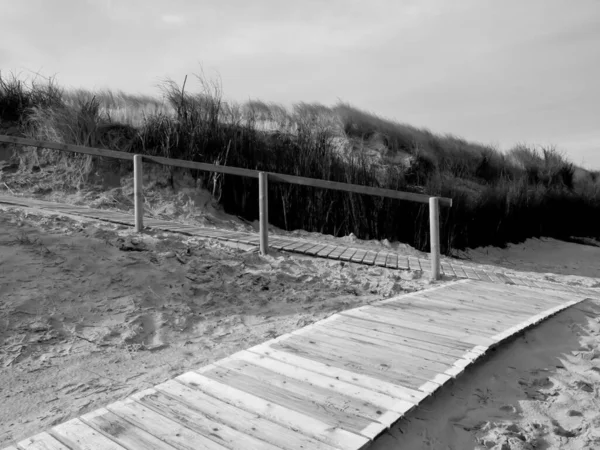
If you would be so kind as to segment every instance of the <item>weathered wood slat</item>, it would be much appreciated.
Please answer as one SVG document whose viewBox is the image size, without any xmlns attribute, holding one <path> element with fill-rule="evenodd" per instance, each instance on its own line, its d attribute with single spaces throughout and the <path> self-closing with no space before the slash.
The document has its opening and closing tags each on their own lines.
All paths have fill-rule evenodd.
<svg viewBox="0 0 600 450">
<path fill-rule="evenodd" d="M 306 358 L 311 359 L 340 368 L 346 369 L 361 374 L 373 377 L 377 379 L 407 387 L 411 389 L 418 389 L 422 384 L 428 380 L 426 375 L 422 375 L 422 378 L 418 378 L 409 373 L 401 372 L 402 368 L 397 365 L 391 371 L 389 368 L 391 363 L 387 361 L 378 366 L 375 362 L 361 358 L 348 360 L 347 355 L 337 355 L 336 349 L 321 342 L 313 341 L 311 343 L 309 339 L 298 336 L 277 343 L 271 344 L 272 348 L 301 356 Z"/>
<path fill-rule="evenodd" d="M 464 349 L 459 349 L 415 339 L 357 326 L 350 321 L 341 320 L 335 322 L 328 326 L 328 329 L 334 329 L 356 334 L 358 336 L 366 336 L 378 339 L 383 343 L 388 343 L 395 346 L 402 347 L 405 351 L 418 354 L 422 351 L 426 351 L 429 354 L 439 355 L 439 361 L 451 361 L 461 358 L 465 351 Z"/>
<path fill-rule="evenodd" d="M 429 327 L 421 326 L 420 322 L 418 324 L 396 320 L 391 320 L 387 322 L 382 322 L 380 317 L 374 317 L 362 311 L 357 311 L 351 310 L 351 313 L 343 312 L 339 313 L 340 315 L 348 318 L 359 319 L 363 321 L 360 326 L 370 329 L 388 332 L 402 336 L 423 340 L 427 342 L 438 343 L 449 347 L 469 349 L 476 345 L 486 345 L 489 340 L 486 339 L 486 344 L 474 343 L 469 340 L 463 340 L 464 334 L 459 335 L 436 332 L 438 330 L 434 327 Z"/>
<path fill-rule="evenodd" d="M 373 265 L 375 261 L 377 254 L 377 252 L 372 251 L 368 251 L 365 256 L 362 262 L 364 264 Z"/>
<path fill-rule="evenodd" d="M 407 257 L 403 255 L 398 255 L 397 268 L 399 269 L 408 270 L 409 268 L 409 266 L 408 257 Z"/>
<path fill-rule="evenodd" d="M 450 289 L 444 293 L 444 297 L 457 299 L 461 299 L 466 303 L 488 305 L 498 309 L 499 307 L 504 311 L 521 311 L 524 313 L 532 313 L 542 311 L 552 306 L 552 303 L 547 303 L 543 301 L 532 298 L 515 297 L 510 295 L 511 293 L 507 291 L 497 291 L 491 290 L 487 293 L 479 291 L 476 286 L 472 286 L 468 293 L 458 291 Z"/>
<path fill-rule="evenodd" d="M 424 394 L 416 390 L 411 389 L 398 385 L 389 383 L 344 369 L 342 369 L 310 359 L 272 348 L 268 342 L 251 348 L 248 351 L 273 358 L 289 364 L 298 367 L 342 381 L 366 388 L 389 396 L 416 404 L 425 398 Z"/>
<path fill-rule="evenodd" d="M 291 243 L 283 247 L 283 250 L 288 251 L 293 251 L 296 249 L 306 245 L 306 242 L 300 241 L 292 241 Z"/>
<path fill-rule="evenodd" d="M 242 432 L 222 423 L 218 418 L 221 413 L 217 410 L 213 410 L 211 417 L 207 416 L 179 401 L 154 389 L 148 389 L 130 397 L 144 406 L 176 423 L 180 424 L 226 448 L 244 448 L 250 450 L 280 450 L 280 448 L 256 437 Z M 172 382 L 170 386 L 176 385 L 180 386 L 179 393 L 192 390 L 179 383 Z M 257 426 L 256 420 L 250 420 Z"/>
<path fill-rule="evenodd" d="M 327 328 L 319 331 L 324 334 L 337 337 L 339 339 L 348 339 L 352 342 L 356 342 L 360 344 L 368 343 L 379 346 L 385 351 L 393 354 L 394 357 L 400 357 L 407 358 L 406 363 L 414 359 L 430 361 L 440 368 L 450 366 L 456 361 L 457 357 L 441 351 L 444 349 L 438 346 L 438 352 L 433 352 L 427 349 L 411 347 L 407 345 L 407 340 L 398 339 L 394 341 L 383 339 L 375 332 L 370 333 L 363 329 L 356 327 L 345 327 L 340 323 L 338 327 L 335 322 L 328 325 Z"/>
<path fill-rule="evenodd" d="M 358 401 L 326 389 L 321 389 L 288 379 L 270 371 L 242 361 L 230 360 L 225 362 L 221 360 L 215 368 L 202 374 L 206 376 L 257 396 L 276 404 L 313 416 L 333 426 L 338 426 L 352 432 L 360 434 L 376 421 L 375 406 L 362 408 Z M 307 398 L 311 398 L 311 402 L 305 402 Z M 394 418 L 400 418 L 397 413 Z M 373 435 L 365 437 L 373 438 Z"/>
<path fill-rule="evenodd" d="M 385 342 L 375 342 L 356 336 L 352 336 L 348 333 L 332 330 L 314 330 L 310 335 L 304 336 L 297 335 L 290 338 L 291 342 L 298 340 L 336 352 L 338 356 L 344 357 L 348 360 L 354 360 L 361 356 L 364 363 L 372 365 L 380 370 L 383 369 L 409 375 L 426 380 L 447 369 L 451 364 L 427 360 L 395 351 L 392 346 Z"/>
<path fill-rule="evenodd" d="M 420 331 L 467 343 L 474 345 L 490 345 L 494 342 L 488 337 L 475 335 L 468 331 L 456 330 L 441 326 L 441 324 L 416 323 L 412 320 L 406 320 L 389 314 L 381 313 L 371 310 L 363 310 L 355 309 L 342 312 L 339 314 L 353 317 L 362 318 L 376 322 L 395 325 L 416 331 Z"/>
<path fill-rule="evenodd" d="M 409 318 L 414 318 L 438 326 L 446 327 L 452 329 L 458 329 L 476 333 L 484 336 L 488 335 L 492 335 L 498 332 L 498 328 L 509 328 L 505 325 L 512 324 L 516 321 L 507 319 L 506 317 L 504 321 L 496 319 L 488 319 L 484 320 L 467 314 L 461 316 L 440 312 L 433 309 L 426 309 L 398 303 L 385 303 L 383 304 L 373 304 L 372 306 L 376 312 L 388 312 L 400 316 L 404 319 Z"/>
<path fill-rule="evenodd" d="M 196 372 L 189 372 L 178 377 L 177 380 L 193 388 L 201 390 L 205 393 L 246 411 L 251 412 L 302 433 L 313 438 L 341 449 L 352 448 L 363 449 L 369 441 L 369 438 L 347 431 L 335 425 L 334 426 L 315 417 L 268 401 L 260 397 L 228 385 Z M 206 366 L 198 372 L 204 372 L 212 370 L 213 366 Z"/>
<path fill-rule="evenodd" d="M 419 271 L 421 270 L 421 266 L 418 258 L 412 256 L 408 256 L 409 269 L 412 271 Z"/>
<path fill-rule="evenodd" d="M 500 298 L 480 297 L 473 291 L 468 295 L 448 291 L 443 293 L 443 300 L 449 304 L 458 304 L 462 306 L 470 307 L 479 309 L 483 311 L 489 311 L 498 314 L 517 317 L 530 316 L 546 309 L 545 305 L 533 306 L 535 305 L 507 303 Z M 423 296 L 424 300 L 427 297 Z"/>
<path fill-rule="evenodd" d="M 367 404 L 371 404 L 382 409 L 386 409 L 403 415 L 414 407 L 414 404 L 404 400 L 390 397 L 375 391 L 326 376 L 283 362 L 265 355 L 261 355 L 247 351 L 241 351 L 232 356 L 237 358 L 289 378 L 294 379 L 319 388 L 327 389 L 331 389 L 338 393 L 363 401 L 363 406 Z M 373 417 L 380 422 L 382 415 L 378 409 Z"/>
<path fill-rule="evenodd" d="M 452 353 L 459 352 L 461 354 L 472 349 L 474 345 L 470 343 L 466 343 L 455 339 L 419 330 L 409 329 L 405 327 L 389 324 L 381 323 L 358 317 L 344 316 L 335 324 L 342 323 L 347 324 L 370 331 L 375 331 L 401 338 L 405 338 L 426 344 L 437 345 L 448 349 L 447 351 Z"/>
<path fill-rule="evenodd" d="M 395 253 L 388 253 L 385 265 L 389 268 L 396 269 L 398 266 L 398 255 Z"/>
<path fill-rule="evenodd" d="M 508 298 L 517 299 L 522 303 L 522 297 L 532 298 L 556 305 L 565 304 L 565 294 L 561 292 L 545 291 L 536 287 L 517 288 L 514 286 L 505 286 L 489 283 L 488 291 L 498 292 L 507 296 Z M 485 287 L 478 283 L 474 288 L 478 292 L 483 292 Z"/>
<path fill-rule="evenodd" d="M 340 255 L 339 259 L 343 261 L 350 261 L 350 260 L 354 254 L 359 250 L 355 248 L 348 248 Z"/>
<path fill-rule="evenodd" d="M 172 446 L 141 429 L 104 408 L 102 408 L 81 416 L 82 421 L 113 440 L 129 450 L 144 450 L 148 449 L 167 450 L 173 450 Z"/>
<path fill-rule="evenodd" d="M 322 257 L 328 257 L 337 247 L 333 245 L 327 245 L 327 246 L 318 252 L 317 251 L 317 256 Z"/>
<path fill-rule="evenodd" d="M 141 404 L 130 399 L 116 402 L 107 406 L 108 410 L 139 428 L 167 443 L 177 448 L 211 450 L 222 450 L 228 448 L 210 439 L 189 429 Z"/>
<path fill-rule="evenodd" d="M 319 244 L 317 244 L 313 242 L 304 242 L 302 245 L 294 248 L 293 251 L 297 253 L 304 253 L 308 250 Z"/>
<path fill-rule="evenodd" d="M 356 263 L 361 263 L 365 256 L 366 256 L 367 252 L 366 250 L 358 249 L 356 253 L 351 257 L 350 261 Z"/>
<path fill-rule="evenodd" d="M 34 436 L 21 441 L 18 443 L 18 447 L 24 450 L 71 450 L 46 432 L 42 432 Z"/>
<path fill-rule="evenodd" d="M 374 262 L 374 265 L 385 267 L 386 262 L 387 258 L 389 252 L 385 251 L 380 251 L 382 252 L 378 252 Z"/>
<path fill-rule="evenodd" d="M 55 437 L 66 444 L 73 450 L 125 450 L 125 448 L 100 433 L 78 419 L 73 419 L 53 428 L 52 432 Z"/>
<path fill-rule="evenodd" d="M 318 244 L 313 247 L 307 250 L 305 253 L 312 256 L 316 256 L 320 251 L 328 247 L 327 245 L 323 244 Z"/>
<path fill-rule="evenodd" d="M 468 305 L 462 302 L 458 299 L 451 299 L 437 300 L 434 295 L 423 294 L 405 303 L 384 303 L 378 305 L 400 310 L 407 308 L 424 311 L 433 311 L 443 315 L 449 316 L 453 321 L 460 320 L 476 321 L 483 324 L 503 326 L 508 323 L 513 324 L 519 320 L 525 319 L 529 315 L 521 313 L 517 313 L 505 312 L 480 305 Z"/>
<path fill-rule="evenodd" d="M 166 412 L 173 410 L 173 414 L 183 415 L 185 421 L 200 422 L 204 420 L 195 416 L 200 414 L 213 421 L 235 430 L 244 435 L 250 436 L 285 450 L 299 450 L 308 448 L 322 450 L 332 450 L 338 448 L 317 440 L 267 419 L 262 416 L 238 408 L 177 381 L 171 380 L 155 387 L 159 395 L 145 396 L 140 400 L 145 404 Z M 232 448 L 244 448 L 243 444 Z M 178 404 L 171 404 L 176 400 Z M 234 435 L 231 439 L 238 439 Z"/>
<path fill-rule="evenodd" d="M 343 253 L 347 250 L 346 247 L 341 246 L 337 246 L 328 256 L 329 259 L 333 259 L 338 260 Z"/>
</svg>

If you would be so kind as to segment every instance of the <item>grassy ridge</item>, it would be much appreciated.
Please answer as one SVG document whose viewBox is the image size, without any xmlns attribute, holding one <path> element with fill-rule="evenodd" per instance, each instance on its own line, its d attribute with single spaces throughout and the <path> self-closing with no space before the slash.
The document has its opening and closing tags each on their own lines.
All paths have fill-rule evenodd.
<svg viewBox="0 0 600 450">
<path fill-rule="evenodd" d="M 535 235 L 567 238 L 572 235 L 600 237 L 599 173 L 577 168 L 553 148 L 535 149 L 520 145 L 505 153 L 452 136 L 440 136 L 425 130 L 390 121 L 343 103 L 333 107 L 301 103 L 289 110 L 278 105 L 255 101 L 239 104 L 224 101 L 220 84 L 200 77 L 200 93 L 190 93 L 169 79 L 161 85 L 162 99 L 110 92 L 64 91 L 51 79 L 39 84 L 0 75 L 0 120 L 17 122 L 26 135 L 35 138 L 192 160 L 449 197 L 454 199 L 454 207 L 442 209 L 442 252 L 450 253 L 451 249 L 518 242 Z M 271 224 L 287 229 L 302 229 L 337 235 L 353 233 L 359 237 L 395 240 L 408 243 L 421 250 L 428 249 L 428 214 L 426 205 L 292 185 L 271 183 L 269 213 Z M 227 211 L 254 221 L 258 216 L 258 188 L 256 180 L 203 173 L 192 173 L 198 183 L 211 190 Z M 63 167 L 63 186 L 75 186 L 94 181 L 90 175 L 100 170 L 132 170 L 127 164 L 46 150 L 36 155 L 43 163 Z"/>
</svg>

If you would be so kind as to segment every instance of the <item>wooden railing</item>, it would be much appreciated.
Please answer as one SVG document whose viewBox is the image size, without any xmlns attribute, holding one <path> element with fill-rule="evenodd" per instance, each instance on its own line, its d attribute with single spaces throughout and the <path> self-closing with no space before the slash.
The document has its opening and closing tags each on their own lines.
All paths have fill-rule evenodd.
<svg viewBox="0 0 600 450">
<path fill-rule="evenodd" d="M 142 167 L 144 161 L 165 165 L 255 178 L 259 179 L 259 216 L 260 252 L 264 255 L 268 253 L 268 198 L 267 194 L 269 181 L 284 182 L 301 185 L 397 199 L 406 200 L 429 204 L 431 261 L 431 278 L 438 280 L 440 275 L 439 205 L 452 207 L 452 199 L 380 188 L 281 174 L 227 166 L 215 165 L 184 160 L 128 153 L 119 151 L 29 139 L 20 137 L 0 135 L 0 142 L 85 154 L 95 156 L 107 157 L 132 161 L 134 165 L 134 194 L 135 226 L 136 232 L 141 232 L 143 228 L 143 200 Z"/>
</svg>

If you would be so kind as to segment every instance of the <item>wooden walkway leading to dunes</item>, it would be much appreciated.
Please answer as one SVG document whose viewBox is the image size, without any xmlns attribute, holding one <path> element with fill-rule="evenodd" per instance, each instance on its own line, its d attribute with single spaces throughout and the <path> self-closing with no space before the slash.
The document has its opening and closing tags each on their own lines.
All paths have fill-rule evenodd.
<svg viewBox="0 0 600 450">
<path fill-rule="evenodd" d="M 278 250 L 310 256 L 403 270 L 421 271 L 428 277 L 430 270 L 430 261 L 426 258 L 420 258 L 388 250 L 375 251 L 356 248 L 346 245 L 337 245 L 315 242 L 308 240 L 285 236 L 271 235 L 269 239 L 269 246 Z M 541 288 L 574 290 L 576 288 L 545 281 L 535 280 L 520 276 L 507 275 L 503 268 L 495 267 L 493 271 L 485 270 L 480 267 L 449 258 L 441 258 L 441 273 L 447 278 L 470 279 Z M 46 213 L 52 213 L 82 217 L 134 227 L 134 218 L 132 214 L 118 211 L 95 209 L 77 205 L 70 205 L 22 197 L 0 195 L 0 204 L 10 205 L 40 210 Z M 213 239 L 259 247 L 259 234 L 207 228 L 170 221 L 147 218 L 143 220 L 147 228 L 185 234 L 202 238 Z"/>
<path fill-rule="evenodd" d="M 598 293 L 583 289 L 569 293 L 471 280 L 462 280 L 339 313 L 317 323 L 240 352 L 62 424 L 7 448 L 12 450 L 65 449 L 294 449 L 363 449 L 405 414 L 496 346 L 512 336 L 552 315 Z"/>
</svg>

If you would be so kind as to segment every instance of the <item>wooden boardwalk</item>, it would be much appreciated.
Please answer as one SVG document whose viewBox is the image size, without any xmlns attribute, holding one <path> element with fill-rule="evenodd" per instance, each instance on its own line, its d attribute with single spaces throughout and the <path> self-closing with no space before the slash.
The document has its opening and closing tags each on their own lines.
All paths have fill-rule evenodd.
<svg viewBox="0 0 600 450">
<path fill-rule="evenodd" d="M 383 267 L 400 270 L 422 271 L 426 277 L 430 269 L 430 261 L 426 258 L 420 258 L 388 250 L 375 251 L 356 248 L 346 245 L 336 245 L 279 235 L 270 235 L 269 246 L 278 250 L 310 256 Z M 550 289 L 558 289 L 575 290 L 576 288 L 545 281 L 535 280 L 526 277 L 506 274 L 506 270 L 500 267 L 495 267 L 491 270 L 450 258 L 441 257 L 441 273 L 447 278 L 470 279 Z M 10 205 L 26 208 L 33 208 L 46 214 L 59 214 L 120 224 L 134 227 L 134 218 L 132 214 L 118 211 L 95 209 L 82 206 L 57 203 L 28 198 L 0 195 L 0 204 Z M 179 233 L 210 239 L 214 239 L 258 247 L 259 243 L 259 234 L 219 229 L 206 228 L 169 221 L 145 218 L 144 223 L 147 228 Z"/>
<path fill-rule="evenodd" d="M 339 313 L 317 323 L 240 352 L 62 424 L 16 444 L 10 450 L 69 449 L 325 449 L 366 449 L 373 440 L 421 402 L 503 341 L 552 315 L 598 293 L 583 289 L 570 293 L 472 280 L 462 280 Z"/>
</svg>

